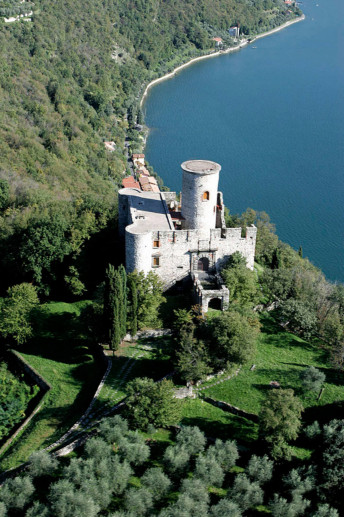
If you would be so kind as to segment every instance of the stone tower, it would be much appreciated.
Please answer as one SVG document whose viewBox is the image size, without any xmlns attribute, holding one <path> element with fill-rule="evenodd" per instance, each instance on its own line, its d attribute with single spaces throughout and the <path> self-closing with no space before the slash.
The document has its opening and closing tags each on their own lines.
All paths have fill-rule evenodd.
<svg viewBox="0 0 344 517">
<path fill-rule="evenodd" d="M 215 229 L 216 225 L 216 213 L 219 173 L 221 169 L 220 165 L 214 162 L 205 160 L 191 160 L 183 162 L 181 166 L 183 171 L 182 190 L 182 215 L 184 219 L 183 224 L 183 229 L 197 229 L 203 234 L 209 234 L 209 229 Z"/>
</svg>

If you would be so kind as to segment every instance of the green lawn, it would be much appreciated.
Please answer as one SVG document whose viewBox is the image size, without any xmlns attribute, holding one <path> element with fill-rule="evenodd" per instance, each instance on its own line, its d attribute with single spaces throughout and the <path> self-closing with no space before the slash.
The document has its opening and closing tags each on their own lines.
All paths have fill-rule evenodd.
<svg viewBox="0 0 344 517">
<path fill-rule="evenodd" d="M 112 362 L 112 368 L 100 393 L 97 401 L 95 407 L 98 411 L 105 404 L 110 406 L 116 404 L 126 396 L 126 384 L 131 380 L 137 377 L 150 377 L 156 380 L 161 378 L 172 371 L 173 367 L 170 361 L 170 337 L 162 337 L 151 339 L 141 339 L 136 343 L 128 344 L 120 349 L 115 356 L 111 358 Z"/>
<path fill-rule="evenodd" d="M 250 443 L 256 440 L 258 436 L 258 425 L 249 420 L 224 411 L 200 399 L 185 399 L 183 403 L 183 413 L 181 425 L 197 426 L 209 437 L 225 439 L 234 439 L 243 442 Z"/>
<path fill-rule="evenodd" d="M 82 319 L 83 310 L 92 302 L 83 301 L 71 304 L 65 303 L 51 303 L 41 306 L 35 316 L 35 336 L 31 343 L 27 344 L 20 351 L 23 357 L 51 384 L 52 388 L 45 397 L 43 407 L 33 418 L 29 425 L 4 454 L 0 466 L 1 470 L 14 467 L 27 460 L 31 453 L 52 443 L 60 437 L 78 418 L 83 412 L 89 403 L 103 372 L 104 366 L 95 362 L 87 347 L 86 332 Z"/>
<path fill-rule="evenodd" d="M 222 401 L 226 401 L 249 412 L 258 413 L 261 404 L 270 389 L 269 385 L 270 381 L 278 381 L 282 388 L 292 388 L 301 398 L 305 408 L 317 407 L 322 410 L 329 409 L 331 404 L 337 401 L 344 400 L 344 376 L 331 368 L 326 350 L 320 347 L 309 343 L 298 337 L 281 329 L 269 315 L 263 315 L 262 320 L 262 331 L 258 341 L 256 357 L 253 362 L 257 367 L 251 372 L 252 363 L 243 367 L 238 376 L 202 392 L 206 395 Z M 325 390 L 319 402 L 314 394 L 305 397 L 301 392 L 300 374 L 305 368 L 312 365 L 326 373 Z"/>
</svg>

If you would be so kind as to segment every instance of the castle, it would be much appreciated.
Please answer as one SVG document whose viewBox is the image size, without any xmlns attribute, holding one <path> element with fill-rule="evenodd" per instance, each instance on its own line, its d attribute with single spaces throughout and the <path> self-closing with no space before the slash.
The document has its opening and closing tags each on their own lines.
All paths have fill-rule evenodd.
<svg viewBox="0 0 344 517">
<path fill-rule="evenodd" d="M 246 228 L 246 236 L 242 237 L 242 228 L 225 228 L 224 209 L 222 193 L 218 191 L 219 174 L 222 166 L 214 162 L 205 160 L 189 160 L 181 164 L 183 173 L 182 190 L 179 202 L 175 192 L 144 192 L 136 188 L 124 188 L 119 191 L 119 233 L 125 240 L 126 268 L 129 273 L 136 270 L 146 273 L 153 271 L 161 278 L 166 289 L 189 276 L 193 279 L 198 301 L 206 312 L 210 300 L 217 297 L 221 302 L 221 308 L 228 306 L 229 292 L 221 283 L 220 278 L 217 274 L 230 255 L 237 251 L 245 257 L 248 268 L 253 269 L 257 228 L 253 226 Z"/>
</svg>

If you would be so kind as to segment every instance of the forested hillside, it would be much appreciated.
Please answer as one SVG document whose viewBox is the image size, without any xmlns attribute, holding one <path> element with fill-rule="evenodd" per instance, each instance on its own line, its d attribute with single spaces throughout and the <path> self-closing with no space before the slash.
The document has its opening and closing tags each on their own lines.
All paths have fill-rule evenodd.
<svg viewBox="0 0 344 517">
<path fill-rule="evenodd" d="M 127 113 L 134 117 L 144 84 L 189 58 L 212 48 L 214 34 L 223 34 L 229 26 L 239 23 L 244 34 L 261 32 L 294 17 L 282 0 L 167 0 L 103 0 L 58 0 L 54 2 L 43 0 L 35 4 L 31 23 L 22 21 L 9 24 L 0 19 L 0 238 L 1 295 L 8 286 L 24 281 L 34 282 L 42 293 L 63 293 L 82 294 L 85 288 L 92 289 L 96 283 L 96 272 L 102 277 L 113 247 L 108 246 L 116 211 L 116 191 L 127 165 L 124 144 L 127 128 Z M 8 15 L 14 3 L 0 0 L 0 14 Z M 104 140 L 114 141 L 117 149 L 113 152 L 105 151 Z M 87 241 L 89 250 L 84 254 Z"/>
</svg>

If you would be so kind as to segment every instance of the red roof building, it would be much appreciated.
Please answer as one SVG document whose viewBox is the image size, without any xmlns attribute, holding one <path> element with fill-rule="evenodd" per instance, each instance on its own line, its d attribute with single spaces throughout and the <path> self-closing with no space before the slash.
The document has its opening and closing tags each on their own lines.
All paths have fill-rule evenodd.
<svg viewBox="0 0 344 517">
<path fill-rule="evenodd" d="M 124 178 L 122 181 L 122 186 L 125 188 L 136 188 L 140 190 L 140 186 L 139 182 L 135 181 L 134 177 L 132 176 L 131 176 Z"/>
</svg>

